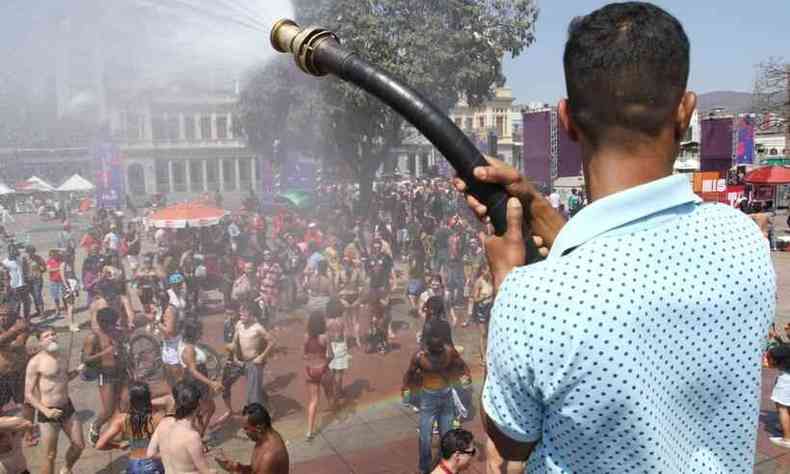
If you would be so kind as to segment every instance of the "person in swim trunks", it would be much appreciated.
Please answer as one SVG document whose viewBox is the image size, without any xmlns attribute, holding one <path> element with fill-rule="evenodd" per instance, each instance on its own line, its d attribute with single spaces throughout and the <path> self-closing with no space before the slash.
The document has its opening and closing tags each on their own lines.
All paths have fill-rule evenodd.
<svg viewBox="0 0 790 474">
<path fill-rule="evenodd" d="M 83 430 L 81 421 L 74 415 L 75 410 L 68 393 L 68 383 L 79 374 L 82 367 L 69 371 L 58 355 L 59 347 L 55 331 L 51 328 L 44 328 L 39 335 L 40 346 L 44 348 L 29 361 L 26 372 L 25 393 L 26 401 L 38 411 L 38 415 L 45 455 L 42 473 L 49 474 L 53 472 L 57 453 L 58 438 L 61 430 L 68 436 L 70 443 L 65 459 L 65 465 L 61 470 L 61 474 L 71 473 L 84 448 Z"/>
<path fill-rule="evenodd" d="M 223 400 L 228 411 L 217 420 L 217 424 L 221 424 L 237 413 L 233 409 L 231 403 L 231 388 L 243 375 L 246 379 L 246 404 L 256 403 L 267 404 L 266 395 L 263 388 L 264 368 L 276 345 L 275 337 L 254 317 L 255 306 L 253 302 L 248 301 L 241 305 L 239 311 L 240 320 L 236 325 L 233 338 L 229 346 L 229 351 L 231 355 L 223 368 L 222 378 L 223 392 Z"/>
</svg>

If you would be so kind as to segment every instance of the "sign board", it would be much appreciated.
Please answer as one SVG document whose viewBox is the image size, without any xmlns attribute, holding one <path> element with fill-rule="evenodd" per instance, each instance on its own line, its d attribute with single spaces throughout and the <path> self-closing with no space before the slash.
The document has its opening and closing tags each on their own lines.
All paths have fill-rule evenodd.
<svg viewBox="0 0 790 474">
<path fill-rule="evenodd" d="M 97 173 L 95 181 L 96 203 L 97 208 L 119 209 L 124 205 L 125 191 L 125 180 L 122 163 L 122 156 L 117 146 L 108 142 L 103 142 L 94 146 L 93 154 L 97 163 Z"/>
</svg>

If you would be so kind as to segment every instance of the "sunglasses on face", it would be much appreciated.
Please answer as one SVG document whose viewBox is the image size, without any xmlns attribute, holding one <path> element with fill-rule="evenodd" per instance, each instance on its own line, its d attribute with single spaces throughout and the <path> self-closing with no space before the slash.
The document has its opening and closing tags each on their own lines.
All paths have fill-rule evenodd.
<svg viewBox="0 0 790 474">
<path fill-rule="evenodd" d="M 459 450 L 457 451 L 458 453 L 467 455 L 471 456 L 475 456 L 476 454 L 476 448 L 474 447 L 470 450 L 465 451 L 463 450 Z"/>
</svg>

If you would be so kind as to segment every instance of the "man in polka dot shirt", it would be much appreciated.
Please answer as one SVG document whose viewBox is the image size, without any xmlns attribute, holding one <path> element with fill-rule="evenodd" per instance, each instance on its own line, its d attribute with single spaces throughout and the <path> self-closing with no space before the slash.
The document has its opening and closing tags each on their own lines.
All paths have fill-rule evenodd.
<svg viewBox="0 0 790 474">
<path fill-rule="evenodd" d="M 508 203 L 508 232 L 502 237 L 484 236 L 497 295 L 491 319 L 482 412 L 489 439 L 488 448 L 489 472 L 502 472 L 526 460 L 528 473 L 739 473 L 752 471 L 759 404 L 760 360 L 763 338 L 774 315 L 776 283 L 767 243 L 752 220 L 726 205 L 701 203 L 684 176 L 672 176 L 673 162 L 696 105 L 696 95 L 686 91 L 690 47 L 682 26 L 673 16 L 651 4 L 633 3 L 611 4 L 571 23 L 564 58 L 568 95 L 558 108 L 561 124 L 582 147 L 586 188 L 591 203 L 566 223 L 517 171 L 500 163 L 475 170 L 477 179 L 504 185 L 513 196 Z M 529 208 L 531 228 L 551 251 L 545 261 L 526 266 L 521 228 L 522 205 Z M 487 209 L 469 196 L 469 205 L 482 217 Z M 456 189 L 465 191 L 465 183 L 456 180 Z"/>
</svg>

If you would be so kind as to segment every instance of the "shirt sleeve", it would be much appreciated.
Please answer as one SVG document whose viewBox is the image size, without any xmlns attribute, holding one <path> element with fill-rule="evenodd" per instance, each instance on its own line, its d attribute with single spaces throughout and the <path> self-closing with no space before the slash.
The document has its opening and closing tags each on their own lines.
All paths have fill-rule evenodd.
<svg viewBox="0 0 790 474">
<path fill-rule="evenodd" d="M 544 413 L 544 404 L 542 394 L 537 386 L 534 369 L 531 365 L 529 347 L 525 342 L 526 337 L 522 328 L 517 328 L 518 318 L 510 318 L 505 313 L 509 310 L 507 284 L 508 279 L 503 284 L 491 319 L 487 357 L 487 376 L 483 390 L 482 401 L 485 412 L 489 418 L 505 435 L 517 442 L 536 442 L 542 437 Z"/>
</svg>

